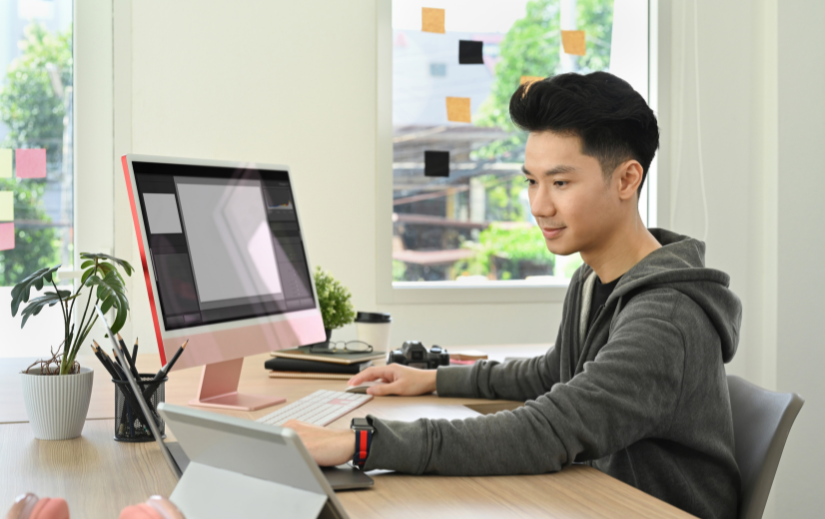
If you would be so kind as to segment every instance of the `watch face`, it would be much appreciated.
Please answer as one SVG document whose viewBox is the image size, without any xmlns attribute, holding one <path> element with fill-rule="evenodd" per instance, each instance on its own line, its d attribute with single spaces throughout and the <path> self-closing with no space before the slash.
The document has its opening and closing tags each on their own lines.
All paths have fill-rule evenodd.
<svg viewBox="0 0 825 519">
<path fill-rule="evenodd" d="M 370 425 L 367 419 L 365 418 L 353 418 L 351 423 L 351 427 L 370 427 Z"/>
</svg>

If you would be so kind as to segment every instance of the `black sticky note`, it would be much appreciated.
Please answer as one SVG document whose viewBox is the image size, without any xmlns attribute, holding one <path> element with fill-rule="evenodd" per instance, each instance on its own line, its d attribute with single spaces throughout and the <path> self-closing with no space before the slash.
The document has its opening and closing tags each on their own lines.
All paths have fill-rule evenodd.
<svg viewBox="0 0 825 519">
<path fill-rule="evenodd" d="M 479 41 L 463 40 L 459 40 L 459 64 L 483 64 L 483 42 Z"/>
<path fill-rule="evenodd" d="M 425 176 L 432 177 L 449 177 L 449 166 L 450 156 L 448 151 L 424 151 L 425 165 Z"/>
</svg>

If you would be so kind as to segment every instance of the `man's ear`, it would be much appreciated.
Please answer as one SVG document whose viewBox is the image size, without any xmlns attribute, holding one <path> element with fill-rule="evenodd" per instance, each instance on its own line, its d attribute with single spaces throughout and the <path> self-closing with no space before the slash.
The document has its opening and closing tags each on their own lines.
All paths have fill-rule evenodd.
<svg viewBox="0 0 825 519">
<path fill-rule="evenodd" d="M 635 160 L 628 160 L 617 167 L 613 174 L 618 179 L 619 197 L 623 200 L 628 200 L 635 196 L 639 187 L 643 180 L 644 171 L 640 163 Z"/>
</svg>

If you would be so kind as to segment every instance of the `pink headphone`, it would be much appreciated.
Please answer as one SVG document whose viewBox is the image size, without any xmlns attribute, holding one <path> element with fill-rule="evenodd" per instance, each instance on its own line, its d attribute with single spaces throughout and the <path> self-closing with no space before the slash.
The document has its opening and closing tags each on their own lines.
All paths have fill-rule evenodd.
<svg viewBox="0 0 825 519">
<path fill-rule="evenodd" d="M 61 498 L 39 498 L 31 492 L 18 497 L 7 514 L 5 519 L 70 519 L 69 509 L 65 500 Z M 119 519 L 186 519 L 183 515 L 171 501 L 160 496 L 151 496 L 145 503 L 126 507 L 120 513 Z"/>
</svg>

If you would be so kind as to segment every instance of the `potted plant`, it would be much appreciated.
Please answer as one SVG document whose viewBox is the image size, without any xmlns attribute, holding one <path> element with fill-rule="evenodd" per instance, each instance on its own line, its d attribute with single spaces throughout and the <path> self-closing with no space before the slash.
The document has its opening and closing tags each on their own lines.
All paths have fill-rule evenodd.
<svg viewBox="0 0 825 519">
<path fill-rule="evenodd" d="M 116 316 L 111 329 L 116 333 L 125 323 L 129 309 L 123 278 L 115 265 L 119 265 L 129 277 L 134 269 L 128 262 L 105 254 L 80 253 L 82 279 L 76 291 L 61 289 L 57 286 L 56 272 L 59 266 L 37 270 L 12 288 L 11 316 L 16 316 L 22 304 L 27 304 L 21 312 L 23 328 L 30 317 L 38 315 L 45 306 L 60 305 L 63 317 L 62 342 L 50 359 L 38 360 L 21 373 L 24 402 L 36 439 L 57 440 L 74 438 L 81 435 L 90 402 L 94 371 L 90 368 L 81 366 L 76 360 L 77 353 L 98 319 L 90 306 L 93 298 L 103 311 L 115 310 Z M 82 298 L 75 315 L 75 306 L 83 287 L 87 287 L 88 293 L 82 315 L 79 319 Z M 54 290 L 47 290 L 29 301 L 32 287 L 39 291 L 50 283 Z"/>
<path fill-rule="evenodd" d="M 356 315 L 351 299 L 351 292 L 345 287 L 328 272 L 317 266 L 314 275 L 315 285 L 324 325 L 327 342 L 331 339 L 332 330 L 353 322 Z"/>
</svg>

